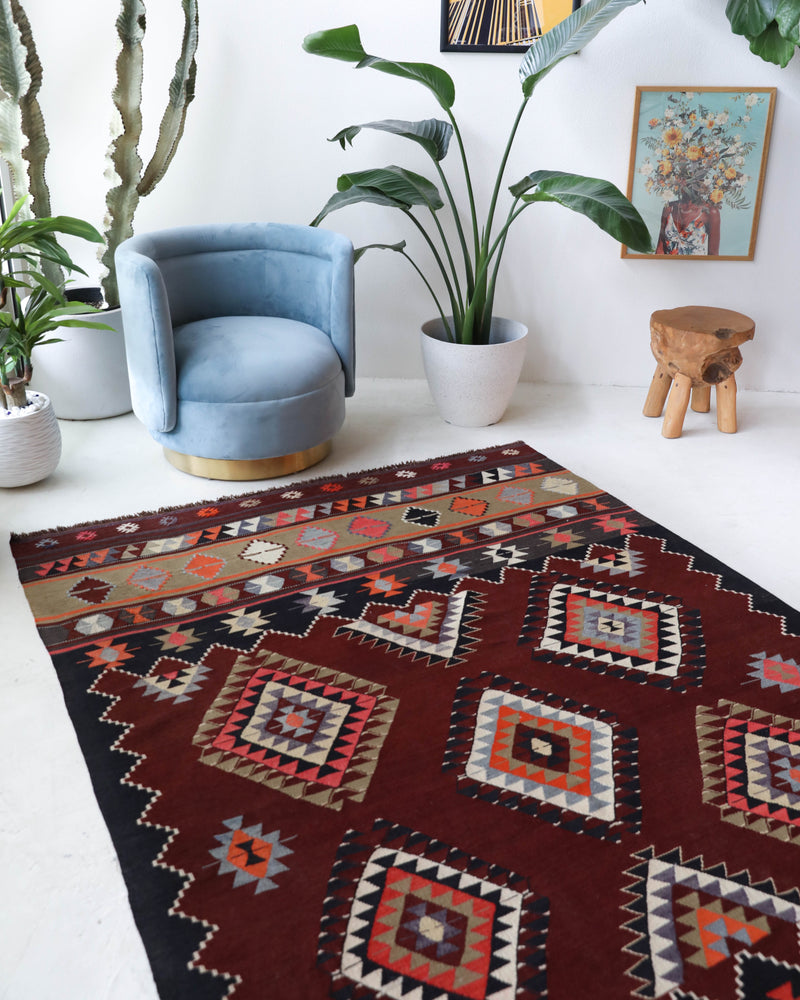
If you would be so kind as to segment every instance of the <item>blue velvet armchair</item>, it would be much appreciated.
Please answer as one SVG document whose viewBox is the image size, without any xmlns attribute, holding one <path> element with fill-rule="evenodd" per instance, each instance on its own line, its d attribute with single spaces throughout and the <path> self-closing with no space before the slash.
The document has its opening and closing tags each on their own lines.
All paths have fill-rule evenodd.
<svg viewBox="0 0 800 1000">
<path fill-rule="evenodd" d="M 345 415 L 345 397 L 354 393 L 353 246 L 345 236 L 306 226 L 255 223 L 191 226 L 137 235 L 124 242 L 115 253 L 133 409 L 153 438 L 163 446 L 168 459 L 181 470 L 215 479 L 256 479 L 298 471 L 325 457 Z"/>
</svg>

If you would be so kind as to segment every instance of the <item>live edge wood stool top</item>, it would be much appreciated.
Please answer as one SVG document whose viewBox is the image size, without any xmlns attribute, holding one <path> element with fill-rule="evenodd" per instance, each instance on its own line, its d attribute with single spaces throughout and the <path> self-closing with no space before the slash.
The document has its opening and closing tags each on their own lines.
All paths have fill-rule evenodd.
<svg viewBox="0 0 800 1000">
<path fill-rule="evenodd" d="M 651 346 L 657 365 L 643 410 L 645 416 L 659 417 L 667 400 L 662 433 L 667 438 L 680 437 L 687 408 L 691 397 L 692 409 L 697 412 L 709 412 L 711 386 L 716 387 L 717 423 L 720 432 L 733 433 L 737 431 L 735 370 L 743 363 L 739 345 L 754 338 L 755 326 L 753 320 L 743 314 L 728 309 L 695 305 L 654 311 L 650 319 Z"/>
</svg>

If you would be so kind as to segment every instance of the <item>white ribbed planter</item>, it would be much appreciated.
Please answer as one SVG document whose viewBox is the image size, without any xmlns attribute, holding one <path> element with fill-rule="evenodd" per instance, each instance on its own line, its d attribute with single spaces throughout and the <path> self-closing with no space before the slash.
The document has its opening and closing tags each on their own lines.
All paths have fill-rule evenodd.
<svg viewBox="0 0 800 1000">
<path fill-rule="evenodd" d="M 29 391 L 25 394 L 34 404 L 21 409 L 0 410 L 0 487 L 16 487 L 35 483 L 49 476 L 57 467 L 61 453 L 61 436 L 59 426 L 49 398 L 43 394 Z"/>
<path fill-rule="evenodd" d="M 34 349 L 32 387 L 51 397 L 57 418 L 80 420 L 106 418 L 129 412 L 132 406 L 125 351 L 121 309 L 99 312 L 93 319 L 113 326 L 115 330 L 100 330 L 82 327 L 61 327 L 52 335 L 62 338 L 61 342 Z"/>
<path fill-rule="evenodd" d="M 487 426 L 500 420 L 505 412 L 520 376 L 527 346 L 527 326 L 516 321 L 495 317 L 492 321 L 489 345 L 468 345 L 456 344 L 449 341 L 441 318 L 428 321 L 422 327 L 421 345 L 425 372 L 433 399 L 442 418 L 447 422 L 460 426 Z"/>
</svg>

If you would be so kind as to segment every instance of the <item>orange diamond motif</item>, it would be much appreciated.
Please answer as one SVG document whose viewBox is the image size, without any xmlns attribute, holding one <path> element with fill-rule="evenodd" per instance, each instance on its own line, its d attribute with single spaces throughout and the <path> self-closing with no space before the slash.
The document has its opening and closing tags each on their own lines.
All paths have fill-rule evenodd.
<svg viewBox="0 0 800 1000">
<path fill-rule="evenodd" d="M 208 581 L 212 580 L 220 571 L 225 564 L 225 560 L 220 558 L 198 553 L 184 567 L 184 571 Z"/>
<path fill-rule="evenodd" d="M 257 837 L 251 835 L 245 830 L 239 829 L 234 832 L 227 854 L 227 860 L 236 867 L 243 869 L 256 878 L 262 878 L 266 876 L 272 851 L 272 844 Z"/>
<path fill-rule="evenodd" d="M 455 513 L 464 514 L 475 517 L 480 517 L 485 513 L 489 506 L 487 502 L 473 497 L 460 496 L 453 499 L 450 505 L 450 509 Z"/>
</svg>

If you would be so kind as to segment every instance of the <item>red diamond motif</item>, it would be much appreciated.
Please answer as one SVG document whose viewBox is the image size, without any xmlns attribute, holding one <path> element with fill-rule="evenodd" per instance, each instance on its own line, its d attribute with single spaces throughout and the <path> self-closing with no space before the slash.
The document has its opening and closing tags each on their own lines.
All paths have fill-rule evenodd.
<svg viewBox="0 0 800 1000">
<path fill-rule="evenodd" d="M 107 598 L 110 592 L 114 589 L 112 583 L 88 576 L 79 581 L 68 591 L 69 595 L 91 605 L 102 604 Z"/>
<path fill-rule="evenodd" d="M 350 522 L 349 529 L 350 533 L 371 539 L 379 539 L 385 536 L 391 526 L 389 522 L 382 520 L 365 516 L 357 516 Z"/>
</svg>

